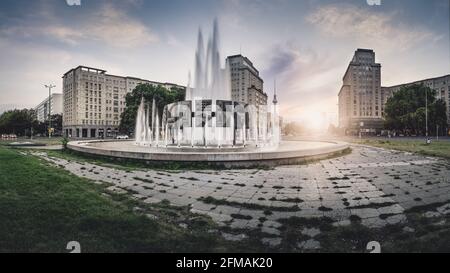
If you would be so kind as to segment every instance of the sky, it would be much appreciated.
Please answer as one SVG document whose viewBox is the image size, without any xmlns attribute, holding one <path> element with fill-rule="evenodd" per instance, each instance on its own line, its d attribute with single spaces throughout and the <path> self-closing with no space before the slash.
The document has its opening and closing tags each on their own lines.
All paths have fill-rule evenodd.
<svg viewBox="0 0 450 273">
<path fill-rule="evenodd" d="M 200 27 L 206 37 L 212 30 L 213 19 L 217 18 L 219 23 L 222 62 L 227 56 L 241 53 L 254 63 L 264 81 L 264 91 L 272 98 L 276 78 L 280 111 L 286 121 L 305 121 L 327 116 L 335 123 L 337 116 L 338 94 L 346 68 L 357 48 L 369 48 L 375 50 L 377 62 L 382 63 L 382 85 L 386 86 L 450 74 L 450 43 L 449 0 L 381 0 L 379 5 L 368 5 L 375 0 L 141 0 L 1 0 L 0 5 L 0 108 L 6 104 L 21 107 L 34 107 L 49 94 L 43 85 L 51 83 L 57 85 L 53 92 L 62 93 L 62 75 L 72 68 L 82 65 L 104 69 L 111 74 L 137 77 L 157 81 L 187 85 L 189 71 L 194 72 L 194 58 L 197 34 Z M 70 5 L 66 2 L 81 1 L 81 5 Z"/>
</svg>

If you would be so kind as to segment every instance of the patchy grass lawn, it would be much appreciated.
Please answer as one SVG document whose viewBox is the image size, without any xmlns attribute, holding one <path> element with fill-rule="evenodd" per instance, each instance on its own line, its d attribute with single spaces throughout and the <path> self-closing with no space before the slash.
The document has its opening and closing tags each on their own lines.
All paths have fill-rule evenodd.
<svg viewBox="0 0 450 273">
<path fill-rule="evenodd" d="M 326 217 L 309 219 L 292 217 L 288 219 L 282 220 L 283 226 L 281 227 L 283 239 L 281 247 L 284 251 L 288 251 L 294 247 L 299 238 L 308 239 L 308 237 L 301 233 L 299 226 L 321 229 L 322 233 L 313 238 L 321 243 L 321 249 L 315 252 L 347 253 L 351 252 L 358 253 L 366 251 L 367 242 L 376 241 L 380 243 L 382 252 L 391 253 L 448 253 L 450 250 L 450 215 L 428 218 L 422 213 L 432 210 L 440 204 L 436 204 L 421 209 L 406 211 L 407 223 L 403 224 L 388 225 L 382 228 L 369 228 L 361 224 L 361 220 L 357 217 L 353 217 L 350 225 L 336 228 L 331 224 L 332 220 Z M 406 226 L 410 230 L 405 229 Z"/>
<path fill-rule="evenodd" d="M 435 156 L 442 157 L 450 159 L 450 141 L 440 141 L 432 140 L 432 143 L 427 145 L 424 140 L 372 140 L 364 139 L 362 140 L 353 140 L 354 143 L 367 145 L 384 148 L 397 150 L 410 152 L 417 153 L 429 156 Z"/>
<path fill-rule="evenodd" d="M 17 150 L 0 147 L 0 252 L 66 252 L 66 244 L 73 240 L 80 242 L 83 252 L 218 252 L 235 250 L 246 251 L 256 251 L 249 246 L 233 244 L 223 240 L 219 234 L 212 232 L 216 227 L 209 218 L 192 214 L 185 208 L 173 208 L 164 203 L 147 207 L 125 194 L 120 195 L 106 194 L 105 185 L 98 185 L 86 179 L 75 176 L 61 168 L 51 166 L 36 157 L 23 155 Z M 148 213 L 157 216 L 159 220 L 153 220 L 144 215 Z M 181 222 L 186 223 L 184 227 L 180 226 Z"/>
</svg>

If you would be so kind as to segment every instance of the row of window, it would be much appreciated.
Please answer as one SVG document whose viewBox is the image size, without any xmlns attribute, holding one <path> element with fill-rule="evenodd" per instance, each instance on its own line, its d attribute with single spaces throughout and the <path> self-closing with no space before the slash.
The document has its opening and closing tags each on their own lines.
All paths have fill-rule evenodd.
<svg viewBox="0 0 450 273">
<path fill-rule="evenodd" d="M 82 123 L 84 125 L 119 125 L 119 121 L 112 121 L 96 120 L 84 120 L 83 118 Z"/>
</svg>

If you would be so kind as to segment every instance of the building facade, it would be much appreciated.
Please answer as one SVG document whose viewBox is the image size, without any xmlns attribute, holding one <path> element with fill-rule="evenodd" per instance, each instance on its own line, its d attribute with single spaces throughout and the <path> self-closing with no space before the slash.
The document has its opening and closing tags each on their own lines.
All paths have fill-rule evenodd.
<svg viewBox="0 0 450 273">
<path fill-rule="evenodd" d="M 347 134 L 356 134 L 360 132 L 371 134 L 375 134 L 383 128 L 382 110 L 381 75 L 381 65 L 375 61 L 375 52 L 370 49 L 357 49 L 343 77 L 343 84 L 338 95 L 339 103 L 339 127 L 345 129 Z"/>
<path fill-rule="evenodd" d="M 403 87 L 417 84 L 419 85 L 423 85 L 432 89 L 436 91 L 436 99 L 442 99 L 446 103 L 447 123 L 450 123 L 450 74 L 443 76 L 434 78 L 426 79 L 404 84 L 397 85 L 389 87 L 382 87 L 382 95 L 383 105 L 385 105 L 387 101 L 392 95 Z"/>
<path fill-rule="evenodd" d="M 120 117 L 125 108 L 125 98 L 126 94 L 132 91 L 137 85 L 142 84 L 161 85 L 169 89 L 173 87 L 183 88 L 185 87 L 169 83 L 161 83 L 133 77 L 126 77 L 106 74 L 106 70 L 83 66 L 79 66 L 70 70 L 63 75 L 63 132 L 65 136 L 77 138 L 102 138 L 113 137 L 117 135 L 120 122 Z"/>
<path fill-rule="evenodd" d="M 263 81 L 259 75 L 259 71 L 255 68 L 253 64 L 248 58 L 241 55 L 235 55 L 227 57 L 227 60 L 230 68 L 231 88 L 232 100 L 243 103 L 247 104 L 258 105 L 267 105 L 268 96 L 263 90 Z"/>
<path fill-rule="evenodd" d="M 33 109 L 36 111 L 37 119 L 40 122 L 44 122 L 48 120 L 49 112 L 49 107 L 50 109 L 50 115 L 61 114 L 62 116 L 63 112 L 63 94 L 55 93 L 50 95 L 50 99 L 47 97 Z"/>
</svg>

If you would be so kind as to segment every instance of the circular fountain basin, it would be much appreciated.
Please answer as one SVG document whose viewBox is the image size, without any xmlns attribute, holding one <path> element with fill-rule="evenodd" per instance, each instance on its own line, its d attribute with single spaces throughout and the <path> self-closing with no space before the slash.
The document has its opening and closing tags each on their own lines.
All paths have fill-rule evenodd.
<svg viewBox="0 0 450 273">
<path fill-rule="evenodd" d="M 89 141 L 73 141 L 68 143 L 68 148 L 75 151 L 92 155 L 103 156 L 114 158 L 139 160 L 151 163 L 184 162 L 189 163 L 196 163 L 200 165 L 214 165 L 228 167 L 247 167 L 268 166 L 298 164 L 313 160 L 319 160 L 332 156 L 342 154 L 345 150 L 349 148 L 349 144 L 343 142 L 333 141 L 282 141 L 278 147 L 248 147 L 224 148 L 220 149 L 217 147 L 204 148 L 193 147 L 152 147 L 136 145 L 134 141 L 128 140 L 124 141 L 112 140 L 93 140 Z"/>
</svg>

